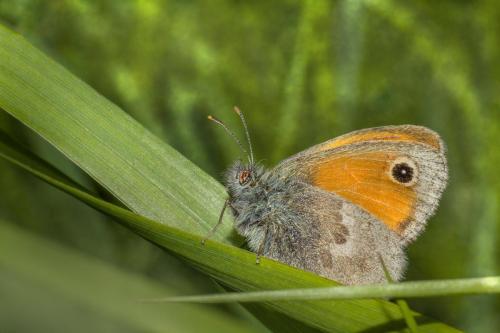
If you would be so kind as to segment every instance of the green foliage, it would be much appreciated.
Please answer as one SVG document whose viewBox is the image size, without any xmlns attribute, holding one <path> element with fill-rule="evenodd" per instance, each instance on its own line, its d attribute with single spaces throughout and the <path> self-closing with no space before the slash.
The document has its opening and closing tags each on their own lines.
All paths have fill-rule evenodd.
<svg viewBox="0 0 500 333">
<path fill-rule="evenodd" d="M 459 2 L 431 2 L 361 1 L 251 2 L 214 1 L 79 2 L 0 1 L 0 21 L 18 31 L 145 126 L 149 131 L 131 121 L 126 122 L 135 132 L 109 131 L 108 142 L 123 144 L 111 151 L 113 166 L 92 154 L 99 142 L 78 139 L 98 127 L 104 132 L 110 129 L 95 117 L 92 125 L 82 126 L 82 110 L 102 106 L 108 116 L 115 118 L 116 108 L 96 94 L 91 99 L 58 99 L 45 83 L 55 79 L 51 73 L 31 72 L 23 74 L 37 80 L 16 84 L 9 79 L 0 85 L 0 94 L 16 93 L 35 83 L 41 102 L 30 106 L 28 100 L 16 100 L 26 113 L 43 113 L 58 108 L 76 126 L 69 128 L 60 125 L 52 134 L 61 138 L 64 154 L 95 178 L 105 175 L 111 181 L 102 188 L 55 150 L 0 111 L 0 127 L 38 155 L 44 157 L 85 188 L 110 201 L 110 192 L 136 211 L 161 222 L 180 221 L 177 206 L 204 198 L 208 207 L 196 206 L 179 227 L 208 230 L 208 223 L 215 223 L 218 207 L 222 205 L 223 189 L 197 169 L 185 169 L 187 161 L 148 132 L 151 131 L 216 178 L 238 153 L 223 133 L 206 122 L 206 115 L 213 114 L 225 120 L 233 128 L 240 126 L 230 110 L 235 103 L 246 112 L 258 157 L 270 166 L 291 153 L 349 130 L 370 126 L 405 123 L 423 124 L 440 132 L 448 145 L 451 179 L 439 212 L 430 222 L 427 232 L 410 248 L 409 280 L 499 275 L 498 247 L 500 178 L 496 169 L 500 162 L 500 153 L 497 147 L 500 134 L 499 55 L 500 7 L 495 1 Z M 209 281 L 189 267 L 114 224 L 104 223 L 105 217 L 47 187 L 0 161 L 0 218 L 22 226 L 36 235 L 169 285 L 180 294 L 215 292 Z M 498 330 L 499 299 L 485 296 L 476 299 L 458 298 L 410 301 L 411 308 L 478 333 Z M 206 186 L 193 193 L 169 173 L 202 179 Z M 78 93 L 85 84 L 64 87 L 64 76 L 59 83 L 59 95 Z M 231 233 L 231 219 L 226 220 L 219 238 L 238 243 Z M 9 53 L 0 54 L 2 76 L 14 69 L 4 66 Z M 157 151 L 144 162 L 140 153 L 144 147 Z M 56 126 L 63 119 L 58 116 L 46 120 Z M 142 161 L 150 174 L 138 174 Z M 75 154 L 74 148 L 86 148 L 86 155 Z M 241 315 L 236 308 L 228 310 L 233 318 Z M 146 197 L 136 195 L 146 190 L 156 194 Z M 37 281 L 25 281 L 36 292 Z M 16 61 L 30 62 L 30 58 L 19 57 Z"/>
<path fill-rule="evenodd" d="M 200 243 L 207 231 L 203 222 L 186 224 L 193 216 L 201 216 L 211 210 L 214 223 L 219 209 L 206 204 L 205 195 L 223 199 L 222 193 L 200 193 L 217 190 L 220 185 L 207 183 L 211 179 L 196 167 L 166 145 L 155 141 L 146 131 L 124 113 L 116 108 L 62 68 L 51 61 L 21 38 L 0 27 L 0 53 L 5 60 L 0 70 L 0 81 L 6 89 L 0 95 L 0 104 L 8 112 L 41 135 L 93 176 L 102 186 L 108 189 L 125 205 L 138 212 L 145 211 L 156 217 L 169 214 L 165 221 L 155 221 L 104 201 L 66 182 L 66 178 L 44 162 L 6 140 L 0 147 L 1 156 L 45 181 L 108 215 L 118 218 L 121 223 L 148 240 L 169 250 L 229 287 L 239 290 L 277 289 L 332 285 L 333 282 L 267 259 L 256 265 L 255 254 L 210 240 L 205 246 Z M 394 304 L 383 300 L 347 301 L 333 302 L 303 302 L 286 304 L 266 302 L 266 306 L 283 313 L 314 328 L 337 332 L 355 332 L 379 326 L 395 329 L 402 329 L 401 314 Z M 125 136 L 141 138 L 140 163 L 124 163 L 138 158 L 138 152 L 121 148 Z M 153 206 L 146 200 L 136 200 L 156 195 L 158 189 L 178 205 Z M 170 171 L 168 176 L 155 182 L 151 181 L 156 175 L 150 163 L 156 164 L 155 156 L 162 159 L 165 169 Z M 450 328 L 422 317 L 421 331 L 455 331 Z M 186 188 L 199 196 L 186 197 Z M 76 132 L 79 139 L 68 144 L 68 138 L 75 137 Z M 117 173 L 121 161 L 126 171 Z M 67 113 L 67 109 L 79 111 Z M 43 72 L 44 76 L 36 75 Z"/>
</svg>

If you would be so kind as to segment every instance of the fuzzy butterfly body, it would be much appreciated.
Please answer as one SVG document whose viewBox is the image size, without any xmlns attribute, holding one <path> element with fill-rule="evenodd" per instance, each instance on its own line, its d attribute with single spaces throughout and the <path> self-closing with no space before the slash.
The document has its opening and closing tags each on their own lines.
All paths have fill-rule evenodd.
<svg viewBox="0 0 500 333">
<path fill-rule="evenodd" d="M 229 196 L 228 203 L 235 218 L 235 229 L 247 239 L 249 247 L 254 251 L 265 256 L 346 284 L 382 283 L 387 282 L 380 257 L 394 280 L 400 280 L 403 276 L 406 265 L 405 247 L 422 232 L 428 219 L 435 211 L 447 181 L 447 166 L 444 145 L 436 133 L 424 127 L 405 125 L 373 128 L 353 132 L 312 147 L 283 161 L 273 169 L 267 170 L 251 162 L 247 165 L 237 162 L 226 172 L 225 181 Z"/>
</svg>

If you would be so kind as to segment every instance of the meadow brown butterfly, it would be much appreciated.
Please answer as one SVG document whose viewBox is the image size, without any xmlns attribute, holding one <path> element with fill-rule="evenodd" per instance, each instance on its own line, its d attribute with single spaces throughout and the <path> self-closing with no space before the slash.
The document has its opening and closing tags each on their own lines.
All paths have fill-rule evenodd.
<svg viewBox="0 0 500 333">
<path fill-rule="evenodd" d="M 444 145 L 438 134 L 425 127 L 410 125 L 376 127 L 352 132 L 319 144 L 286 159 L 269 171 L 254 161 L 247 125 L 241 111 L 235 108 L 244 126 L 249 147 L 248 164 L 238 160 L 225 173 L 225 183 L 229 196 L 221 213 L 220 223 L 226 207 L 230 207 L 235 220 L 235 230 L 246 238 L 250 249 L 265 256 L 346 284 L 382 283 L 387 281 L 381 258 L 393 280 L 398 281 L 403 277 L 406 264 L 405 247 L 414 240 L 423 230 L 429 217 L 434 213 L 447 182 L 447 164 Z M 226 129 L 246 154 L 245 149 L 236 136 L 219 120 L 208 117 Z"/>
</svg>

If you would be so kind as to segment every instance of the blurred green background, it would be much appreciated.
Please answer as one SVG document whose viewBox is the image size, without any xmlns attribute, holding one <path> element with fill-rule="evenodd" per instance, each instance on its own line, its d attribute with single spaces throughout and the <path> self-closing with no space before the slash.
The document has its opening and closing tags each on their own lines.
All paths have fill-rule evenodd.
<svg viewBox="0 0 500 333">
<path fill-rule="evenodd" d="M 345 132 L 366 127 L 408 123 L 428 126 L 441 134 L 447 144 L 451 179 L 438 212 L 430 221 L 426 232 L 409 249 L 410 262 L 407 280 L 471 277 L 500 274 L 500 175 L 500 3 L 492 0 L 474 1 L 291 1 L 118 1 L 112 2 L 72 1 L 0 0 L 0 22 L 15 30 L 219 180 L 223 169 L 239 155 L 236 147 L 222 131 L 205 119 L 208 114 L 216 115 L 241 134 L 241 127 L 231 108 L 237 104 L 247 116 L 257 158 L 269 167 L 294 153 Z M 0 332 L 35 331 L 180 331 L 266 331 L 237 306 L 183 307 L 162 305 L 137 305 L 133 300 L 149 296 L 218 292 L 213 282 L 170 255 L 114 224 L 104 222 L 107 218 L 0 160 Z M 497 332 L 500 328 L 500 299 L 493 296 L 410 300 L 412 308 L 470 332 Z M 89 187 L 98 187 L 58 152 L 0 110 L 0 128 Z"/>
</svg>

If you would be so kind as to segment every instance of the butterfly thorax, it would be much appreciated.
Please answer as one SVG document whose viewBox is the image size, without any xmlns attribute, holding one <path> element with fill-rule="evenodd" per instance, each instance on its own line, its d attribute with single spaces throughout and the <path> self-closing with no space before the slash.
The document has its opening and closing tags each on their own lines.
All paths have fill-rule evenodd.
<svg viewBox="0 0 500 333">
<path fill-rule="evenodd" d="M 268 197 L 265 184 L 268 174 L 262 166 L 256 165 L 247 165 L 243 164 L 238 160 L 228 169 L 225 175 L 225 183 L 229 196 L 229 205 L 236 220 L 235 222 L 237 230 L 245 225 L 257 223 L 264 217 L 266 210 L 266 204 Z"/>
</svg>

